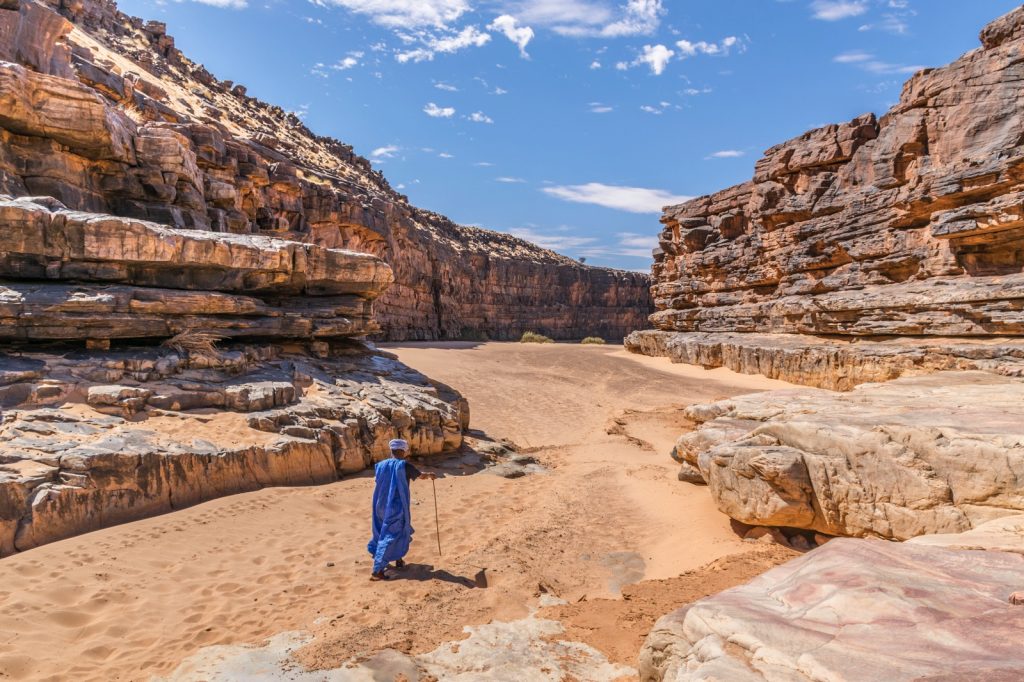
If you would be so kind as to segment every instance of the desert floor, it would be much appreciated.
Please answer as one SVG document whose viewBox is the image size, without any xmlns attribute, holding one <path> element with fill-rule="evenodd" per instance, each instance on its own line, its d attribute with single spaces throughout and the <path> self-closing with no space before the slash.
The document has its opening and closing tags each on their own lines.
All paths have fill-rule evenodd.
<svg viewBox="0 0 1024 682">
<path fill-rule="evenodd" d="M 0 679 L 139 680 L 168 676 L 191 680 L 178 665 L 210 645 L 257 644 L 286 631 L 307 633 L 292 657 L 310 670 L 328 670 L 387 649 L 418 655 L 464 637 L 463 627 L 524 618 L 546 603 L 539 615 L 562 622 L 566 639 L 586 643 L 614 662 L 634 667 L 642 638 L 657 617 L 697 598 L 744 581 L 793 555 L 785 549 L 742 541 L 702 488 L 680 483 L 668 453 L 676 437 L 689 428 L 678 409 L 687 404 L 786 386 L 780 382 L 631 355 L 618 346 L 447 343 L 385 346 L 412 367 L 461 391 L 472 404 L 472 427 L 480 439 L 506 439 L 534 458 L 543 470 L 510 480 L 479 469 L 472 453 L 417 464 L 446 475 L 436 483 L 443 555 L 438 557 L 430 482 L 413 482 L 413 520 L 417 530 L 407 570 L 391 583 L 369 582 L 370 558 L 366 551 L 372 478 L 365 474 L 321 487 L 268 489 L 216 500 L 177 512 L 80 536 L 0 560 Z"/>
</svg>

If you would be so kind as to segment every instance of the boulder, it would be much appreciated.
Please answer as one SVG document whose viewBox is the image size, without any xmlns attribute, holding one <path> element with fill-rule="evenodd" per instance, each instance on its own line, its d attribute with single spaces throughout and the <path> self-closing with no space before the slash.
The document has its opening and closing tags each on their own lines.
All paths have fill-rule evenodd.
<svg viewBox="0 0 1024 682">
<path fill-rule="evenodd" d="M 720 511 L 745 524 L 806 529 L 830 535 L 879 537 L 902 540 L 925 534 L 963 532 L 992 519 L 1024 511 L 1024 493 L 1018 484 L 1018 472 L 1024 468 L 1024 380 L 977 372 L 941 372 L 925 376 L 904 378 L 882 384 L 863 384 L 847 394 L 815 389 L 793 389 L 741 396 L 686 412 L 689 418 L 705 422 L 694 432 L 682 436 L 673 456 L 701 473 Z"/>
<path fill-rule="evenodd" d="M 1011 603 L 1010 597 L 1024 582 L 1024 558 L 1020 554 L 955 550 L 869 540 L 837 539 L 748 583 L 694 603 L 660 619 L 646 639 L 640 657 L 641 681 L 727 680 L 737 682 L 844 680 L 851 682 L 938 680 L 1012 680 L 1024 677 L 1024 658 L 1020 654 L 1019 632 L 1024 625 L 1024 609 Z"/>
</svg>

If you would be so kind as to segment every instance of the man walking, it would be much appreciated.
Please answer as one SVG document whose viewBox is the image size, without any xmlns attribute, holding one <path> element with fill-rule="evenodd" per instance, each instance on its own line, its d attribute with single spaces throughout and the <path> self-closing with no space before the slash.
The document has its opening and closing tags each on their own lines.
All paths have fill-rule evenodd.
<svg viewBox="0 0 1024 682">
<path fill-rule="evenodd" d="M 409 453 L 409 446 L 405 440 L 396 439 L 389 442 L 392 457 L 375 465 L 375 485 L 372 504 L 372 538 L 368 544 L 368 550 L 374 559 L 371 580 L 377 581 L 391 579 L 387 571 L 390 562 L 394 561 L 398 569 L 404 568 L 403 557 L 407 554 L 414 530 L 411 523 L 409 482 L 419 479 L 433 480 L 438 477 L 432 473 L 422 473 L 406 459 Z"/>
</svg>

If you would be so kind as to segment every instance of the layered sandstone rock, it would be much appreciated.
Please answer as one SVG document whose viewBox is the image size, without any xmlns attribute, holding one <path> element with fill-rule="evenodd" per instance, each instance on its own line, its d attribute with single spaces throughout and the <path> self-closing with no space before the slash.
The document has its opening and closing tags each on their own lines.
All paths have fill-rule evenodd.
<svg viewBox="0 0 1024 682">
<path fill-rule="evenodd" d="M 0 195 L 53 197 L 69 209 L 157 223 L 171 228 L 276 237 L 383 257 L 393 268 L 397 284 L 381 297 L 376 309 L 383 336 L 390 339 L 513 338 L 530 329 L 561 339 L 597 334 L 618 339 L 641 325 L 650 309 L 649 279 L 642 275 L 588 267 L 516 238 L 453 224 L 441 216 L 415 208 L 347 145 L 312 134 L 296 116 L 247 96 L 244 87 L 217 79 L 179 52 L 162 24 L 125 17 L 110 0 L 20 0 L 0 4 L 0 60 L 0 108 Z"/>
<path fill-rule="evenodd" d="M 39 352 L 0 356 L 0 404 L 4 409 L 0 427 L 0 556 L 99 528 L 173 510 L 213 498 L 275 485 L 308 485 L 333 481 L 388 456 L 388 440 L 405 437 L 418 456 L 458 450 L 469 419 L 468 406 L 458 395 L 388 357 L 357 345 L 332 342 L 314 358 L 302 346 L 264 345 L 235 346 L 211 353 L 162 348 L 52 354 Z"/>
<path fill-rule="evenodd" d="M 642 681 L 730 680 L 736 682 L 834 680 L 862 681 L 961 680 L 1013 680 L 1024 676 L 1024 661 L 1019 652 L 1019 633 L 1024 624 L 1024 609 L 1010 602 L 1010 596 L 1024 581 L 1024 558 L 1018 554 L 954 550 L 883 542 L 839 539 L 771 571 L 749 583 L 697 602 L 659 620 L 646 640 L 640 659 Z"/>
<path fill-rule="evenodd" d="M 1024 344 L 1010 338 L 955 338 L 915 337 L 868 339 L 789 334 L 721 333 L 696 332 L 682 333 L 649 330 L 633 333 L 625 339 L 625 346 L 632 352 L 669 358 L 674 362 L 700 365 L 707 368 L 725 367 L 736 372 L 757 374 L 794 383 L 842 391 L 847 391 L 862 383 L 888 381 L 902 376 L 952 370 L 982 370 L 1006 376 L 1024 377 Z"/>
<path fill-rule="evenodd" d="M 1017 9 L 984 29 L 981 47 L 943 68 L 922 70 L 906 83 L 900 101 L 880 119 L 868 114 L 848 122 L 817 129 L 768 150 L 756 166 L 752 181 L 666 209 L 653 271 L 656 312 L 650 319 L 658 330 L 698 335 L 693 343 L 709 346 L 710 335 L 730 334 L 724 342 L 762 356 L 789 354 L 793 339 L 783 336 L 774 350 L 771 334 L 859 338 L 924 337 L 962 348 L 964 338 L 1006 338 L 1004 347 L 1024 348 L 1018 338 L 1024 335 L 1024 183 L 1020 180 L 1024 162 L 1022 92 L 1024 69 L 1017 56 L 1024 45 L 1024 9 Z M 819 374 L 814 364 L 827 342 L 810 340 L 805 366 L 789 374 L 822 387 L 850 383 Z M 870 365 L 874 350 L 862 357 L 858 348 L 833 344 L 860 366 Z M 882 375 L 920 364 L 901 360 L 883 363 Z M 633 345 L 637 350 L 660 345 L 637 338 Z M 739 334 L 759 335 L 746 342 L 738 341 Z M 959 362 L 959 350 L 945 354 Z"/>
<path fill-rule="evenodd" d="M 701 426 L 680 438 L 672 454 L 690 472 L 699 472 L 721 510 L 738 521 L 756 526 L 779 526 L 812 530 L 831 535 L 872 536 L 902 540 L 925 534 L 963 532 L 992 519 L 1024 511 L 1024 494 L 1017 475 L 1024 467 L 1024 381 L 981 372 L 942 372 L 929 375 L 861 386 L 846 394 L 816 389 L 797 389 L 742 396 L 718 403 L 687 407 L 686 416 Z"/>
</svg>

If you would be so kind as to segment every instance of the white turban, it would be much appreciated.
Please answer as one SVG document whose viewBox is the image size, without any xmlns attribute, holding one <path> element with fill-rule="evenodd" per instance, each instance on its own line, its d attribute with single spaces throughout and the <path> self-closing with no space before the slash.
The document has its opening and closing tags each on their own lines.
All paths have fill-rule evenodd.
<svg viewBox="0 0 1024 682">
<path fill-rule="evenodd" d="M 403 451 L 409 451 L 409 446 L 407 441 L 402 439 L 394 439 L 389 442 L 389 446 L 390 450 L 394 451 L 398 450 Z"/>
</svg>

